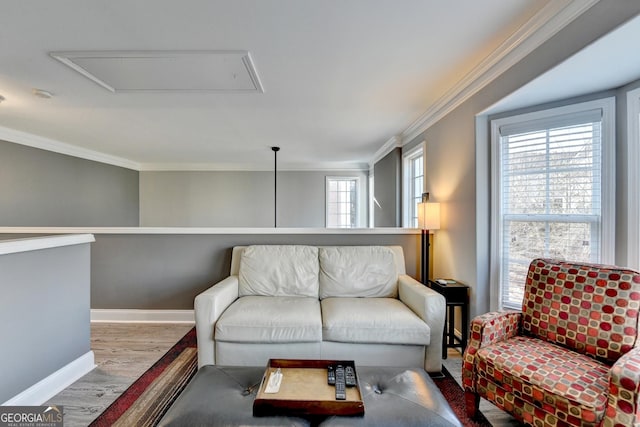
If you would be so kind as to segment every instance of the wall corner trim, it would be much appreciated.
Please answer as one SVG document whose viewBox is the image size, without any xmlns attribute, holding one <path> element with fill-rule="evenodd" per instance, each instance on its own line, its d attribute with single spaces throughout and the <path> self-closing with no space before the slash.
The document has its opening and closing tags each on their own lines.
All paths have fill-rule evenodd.
<svg viewBox="0 0 640 427">
<path fill-rule="evenodd" d="M 93 351 L 89 351 L 83 355 L 48 376 L 17 395 L 3 403 L 1 406 L 37 406 L 42 404 L 63 390 L 96 367 Z"/>
<path fill-rule="evenodd" d="M 91 309 L 91 322 L 100 323 L 191 323 L 195 323 L 194 310 L 149 310 L 127 309 Z"/>
<path fill-rule="evenodd" d="M 373 169 L 374 165 L 388 154 L 394 149 L 402 146 L 402 140 L 400 136 L 394 136 L 387 140 L 381 148 L 377 150 L 373 157 L 373 158 L 369 164 L 370 169 Z"/>
</svg>

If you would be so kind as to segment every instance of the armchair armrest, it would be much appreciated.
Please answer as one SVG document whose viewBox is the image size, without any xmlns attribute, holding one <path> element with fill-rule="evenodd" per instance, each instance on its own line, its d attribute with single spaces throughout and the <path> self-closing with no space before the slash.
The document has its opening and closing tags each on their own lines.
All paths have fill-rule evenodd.
<svg viewBox="0 0 640 427">
<path fill-rule="evenodd" d="M 635 347 L 615 362 L 610 371 L 608 403 L 602 425 L 605 426 L 618 426 L 616 425 L 633 426 L 640 425 L 640 347 Z"/>
<path fill-rule="evenodd" d="M 519 331 L 522 313 L 515 311 L 505 311 L 501 312 L 491 312 L 475 317 L 472 321 L 470 327 L 470 335 L 468 344 L 463 356 L 462 373 L 462 380 L 465 390 L 474 391 L 475 377 L 475 371 L 474 367 L 475 355 L 480 348 L 485 347 L 493 343 L 505 340 L 517 335 Z"/>
<path fill-rule="evenodd" d="M 230 305 L 238 298 L 238 276 L 229 276 L 196 296 L 194 303 L 194 308 L 196 324 L 196 329 L 198 345 L 198 368 L 208 364 L 215 364 L 214 330 L 215 324 L 221 315 L 226 309 Z"/>
<path fill-rule="evenodd" d="M 440 372 L 442 369 L 442 349 L 443 333 L 446 314 L 446 300 L 441 294 L 425 286 L 421 283 L 407 275 L 400 275 L 398 281 L 399 299 L 423 320 L 429 327 L 431 331 L 430 336 L 430 343 L 426 348 L 424 369 L 428 372 Z"/>
</svg>

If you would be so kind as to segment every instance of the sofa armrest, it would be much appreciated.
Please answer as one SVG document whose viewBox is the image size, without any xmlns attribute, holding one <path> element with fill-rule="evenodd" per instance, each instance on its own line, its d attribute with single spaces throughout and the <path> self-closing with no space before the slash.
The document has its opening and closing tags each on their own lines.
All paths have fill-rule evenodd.
<svg viewBox="0 0 640 427">
<path fill-rule="evenodd" d="M 608 402 L 602 426 L 615 426 L 619 425 L 630 426 L 635 426 L 640 425 L 640 404 L 639 400 L 640 392 L 640 347 L 635 347 L 615 362 L 610 371 L 609 382 L 609 393 Z"/>
<path fill-rule="evenodd" d="M 442 353 L 443 335 L 446 312 L 446 300 L 441 294 L 425 286 L 421 283 L 407 275 L 400 275 L 398 282 L 399 299 L 423 320 L 429 327 L 431 331 L 430 342 L 426 349 L 425 358 L 425 370 L 428 372 L 440 372 L 442 369 Z"/>
<path fill-rule="evenodd" d="M 194 303 L 194 307 L 198 348 L 198 368 L 208 364 L 215 364 L 214 326 L 217 321 L 226 308 L 234 302 L 238 297 L 238 276 L 229 276 L 196 296 Z"/>
<path fill-rule="evenodd" d="M 463 356 L 462 371 L 462 380 L 465 390 L 474 392 L 475 376 L 475 355 L 478 351 L 481 348 L 497 342 L 502 341 L 517 335 L 519 331 L 522 313 L 515 311 L 503 311 L 499 312 L 491 312 L 475 317 L 471 322 L 469 340 Z"/>
</svg>

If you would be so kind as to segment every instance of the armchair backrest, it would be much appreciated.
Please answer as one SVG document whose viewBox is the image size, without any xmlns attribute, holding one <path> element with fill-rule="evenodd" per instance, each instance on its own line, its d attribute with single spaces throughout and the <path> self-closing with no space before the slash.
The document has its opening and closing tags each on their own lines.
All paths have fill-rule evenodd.
<svg viewBox="0 0 640 427">
<path fill-rule="evenodd" d="M 530 264 L 526 281 L 523 303 L 523 321 L 522 325 L 524 333 L 564 346 L 576 351 L 610 363 L 614 362 L 636 345 L 640 307 L 640 273 L 620 267 L 569 262 L 547 259 L 534 259 Z"/>
</svg>

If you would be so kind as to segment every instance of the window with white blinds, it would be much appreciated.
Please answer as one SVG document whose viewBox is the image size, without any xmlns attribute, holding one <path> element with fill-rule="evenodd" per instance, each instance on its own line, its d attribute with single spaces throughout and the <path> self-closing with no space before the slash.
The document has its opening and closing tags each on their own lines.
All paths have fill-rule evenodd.
<svg viewBox="0 0 640 427">
<path fill-rule="evenodd" d="M 359 179 L 356 177 L 326 177 L 326 227 L 331 228 L 353 228 L 358 226 L 358 188 Z"/>
<path fill-rule="evenodd" d="M 603 196 L 610 185 L 603 183 L 603 177 L 613 176 L 603 171 L 605 153 L 603 147 L 614 145 L 603 140 L 603 107 L 575 111 L 578 106 L 497 120 L 494 124 L 494 140 L 497 144 L 494 154 L 498 169 L 494 176 L 497 181 L 497 200 L 493 201 L 498 234 L 494 238 L 494 253 L 498 259 L 497 272 L 499 279 L 499 308 L 521 308 L 525 280 L 529 263 L 535 257 L 549 257 L 577 261 L 599 262 L 603 261 L 603 203 L 614 200 Z"/>
</svg>

